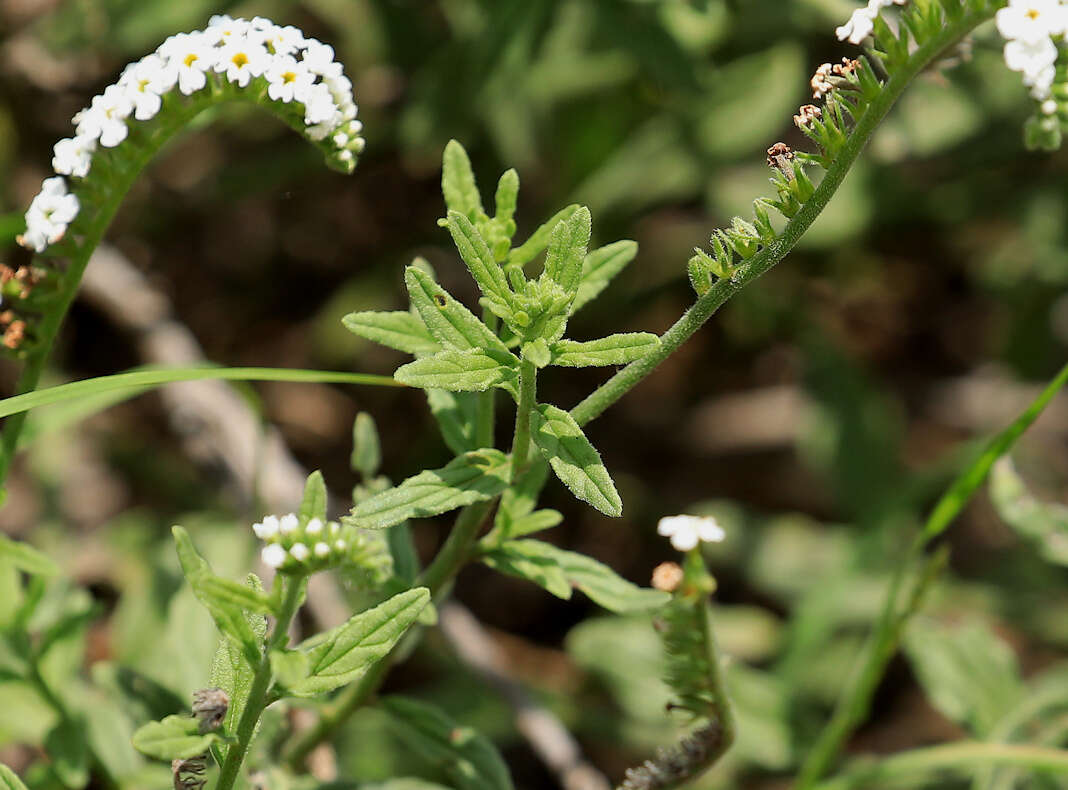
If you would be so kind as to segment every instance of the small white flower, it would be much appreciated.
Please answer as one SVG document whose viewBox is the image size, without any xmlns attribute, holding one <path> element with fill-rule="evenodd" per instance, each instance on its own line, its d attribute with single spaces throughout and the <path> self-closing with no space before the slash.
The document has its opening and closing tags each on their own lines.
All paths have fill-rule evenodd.
<svg viewBox="0 0 1068 790">
<path fill-rule="evenodd" d="M 287 558 L 287 553 L 281 545 L 276 544 L 270 544 L 264 547 L 261 552 L 261 558 L 264 564 L 270 567 L 278 569 L 284 563 Z"/>
<path fill-rule="evenodd" d="M 218 58 L 215 65 L 215 71 L 225 74 L 227 80 L 241 87 L 246 87 L 252 77 L 261 76 L 268 64 L 268 55 L 266 50 L 262 45 L 243 36 L 225 42 L 218 52 Z"/>
<path fill-rule="evenodd" d="M 302 101 L 305 105 L 305 123 L 310 126 L 326 123 L 333 120 L 339 113 L 333 97 L 328 87 L 323 82 L 311 86 Z"/>
<path fill-rule="evenodd" d="M 226 45 L 230 42 L 244 37 L 253 30 L 249 21 L 241 18 L 234 18 L 224 14 L 212 16 L 209 20 L 208 26 L 203 32 L 205 39 L 213 45 L 219 44 Z"/>
<path fill-rule="evenodd" d="M 306 526 L 305 531 L 307 535 L 317 535 L 321 533 L 323 529 L 323 523 L 319 518 L 315 517 L 310 520 Z"/>
<path fill-rule="evenodd" d="M 293 26 L 282 27 L 276 25 L 263 31 L 263 44 L 273 55 L 295 55 L 297 51 L 305 46 L 306 41 L 301 31 Z"/>
<path fill-rule="evenodd" d="M 77 136 L 62 139 L 55 144 L 52 162 L 54 171 L 58 174 L 85 177 L 90 169 L 92 155 L 96 148 L 95 140 L 88 137 Z"/>
<path fill-rule="evenodd" d="M 1046 37 L 1036 42 L 1030 42 L 1018 39 L 1009 40 L 1004 47 L 1004 59 L 1009 69 L 1023 73 L 1026 81 L 1034 82 L 1037 77 L 1054 65 L 1058 52 L 1057 48 L 1050 38 Z"/>
<path fill-rule="evenodd" d="M 1044 115 L 1050 116 L 1056 114 L 1058 109 L 1057 102 L 1051 99 L 1048 99 L 1042 103 L 1041 110 Z"/>
<path fill-rule="evenodd" d="M 304 543 L 298 543 L 292 546 L 289 553 L 295 559 L 302 562 L 310 556 L 310 550 Z"/>
<path fill-rule="evenodd" d="M 278 516 L 270 515 L 265 517 L 262 521 L 253 525 L 253 530 L 257 537 L 263 540 L 267 540 L 278 534 L 279 530 L 279 521 Z"/>
<path fill-rule="evenodd" d="M 65 234 L 69 223 L 77 216 L 80 207 L 77 197 L 67 193 L 65 180 L 57 176 L 44 180 L 41 191 L 32 201 L 25 215 L 27 230 L 17 238 L 18 243 L 39 253 L 44 251 L 48 245 L 58 242 Z"/>
<path fill-rule="evenodd" d="M 1068 9 L 1058 0 L 1010 0 L 1008 7 L 1000 9 L 996 15 L 996 24 L 1001 35 L 1007 39 L 1021 41 L 1032 44 L 1037 44 L 1051 36 L 1064 33 L 1068 24 Z"/>
<path fill-rule="evenodd" d="M 695 548 L 699 542 L 721 542 L 725 537 L 725 532 L 713 517 L 699 517 L 688 515 L 678 515 L 660 519 L 658 526 L 658 534 L 669 538 L 673 547 L 677 550 L 685 552 Z"/>
<path fill-rule="evenodd" d="M 336 78 L 342 76 L 342 66 L 334 60 L 334 51 L 332 47 L 315 39 L 306 39 L 305 48 L 302 58 L 304 65 L 313 73 L 326 78 Z"/>
<path fill-rule="evenodd" d="M 835 34 L 840 41 L 847 40 L 851 43 L 858 45 L 872 33 L 874 27 L 872 15 L 866 7 L 854 11 L 847 23 L 835 29 Z"/>
<path fill-rule="evenodd" d="M 334 544 L 334 548 L 339 552 L 344 552 L 347 547 L 346 541 L 342 539 L 337 539 Z"/>
<path fill-rule="evenodd" d="M 167 69 L 165 61 L 156 54 L 151 54 L 139 61 L 128 66 L 120 78 L 118 84 L 126 88 L 126 92 L 134 107 L 134 117 L 138 120 L 149 120 L 157 114 L 161 107 L 161 96 L 173 87 L 177 76 L 175 72 Z"/>
<path fill-rule="evenodd" d="M 273 100 L 287 103 L 295 100 L 302 101 L 312 87 L 315 77 L 303 64 L 299 63 L 289 55 L 273 57 L 264 73 L 268 83 L 268 95 Z"/>
<path fill-rule="evenodd" d="M 103 94 L 93 98 L 90 107 L 82 111 L 76 117 L 76 131 L 78 136 L 95 140 L 99 139 L 100 145 L 107 147 L 115 147 L 127 137 L 128 129 L 125 120 L 133 110 L 133 104 L 123 88 L 112 84 L 106 88 Z"/>
<path fill-rule="evenodd" d="M 290 534 L 298 529 L 299 523 L 297 516 L 291 513 L 281 517 L 279 524 L 281 534 Z"/>
<path fill-rule="evenodd" d="M 315 545 L 313 550 L 315 555 L 320 558 L 325 558 L 330 554 L 331 550 L 330 546 L 324 542 L 317 542 Z"/>
<path fill-rule="evenodd" d="M 166 61 L 166 69 L 171 73 L 182 94 L 187 96 L 206 87 L 206 72 L 214 68 L 218 58 L 218 51 L 209 41 L 202 32 L 176 34 L 165 41 L 158 51 Z"/>
</svg>

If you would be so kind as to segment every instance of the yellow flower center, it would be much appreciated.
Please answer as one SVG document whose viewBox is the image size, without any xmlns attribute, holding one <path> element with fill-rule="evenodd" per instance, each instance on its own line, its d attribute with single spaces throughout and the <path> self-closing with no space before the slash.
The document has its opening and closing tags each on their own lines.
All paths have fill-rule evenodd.
<svg viewBox="0 0 1068 790">
<path fill-rule="evenodd" d="M 188 53 L 183 60 L 184 65 L 188 67 L 192 66 L 195 61 L 200 57 L 195 53 Z"/>
<path fill-rule="evenodd" d="M 240 52 L 235 54 L 232 58 L 232 63 L 240 68 L 246 66 L 249 62 L 249 57 L 244 53 Z"/>
<path fill-rule="evenodd" d="M 283 82 L 287 84 L 295 82 L 297 76 L 293 71 L 288 71 L 282 74 L 282 78 Z"/>
<path fill-rule="evenodd" d="M 1032 8 L 1025 12 L 1026 16 L 1033 20 L 1038 19 L 1040 15 L 1040 11 Z"/>
</svg>

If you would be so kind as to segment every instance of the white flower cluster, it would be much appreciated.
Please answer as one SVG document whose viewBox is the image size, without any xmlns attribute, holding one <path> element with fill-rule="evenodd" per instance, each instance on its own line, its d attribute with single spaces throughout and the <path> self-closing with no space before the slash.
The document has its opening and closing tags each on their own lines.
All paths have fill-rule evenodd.
<svg viewBox="0 0 1068 790">
<path fill-rule="evenodd" d="M 253 525 L 255 535 L 266 543 L 260 554 L 264 564 L 276 569 L 309 571 L 335 564 L 348 557 L 350 546 L 344 535 L 345 530 L 336 522 L 324 523 L 320 518 L 312 518 L 302 525 L 297 515 L 291 513 L 281 516 L 268 515 L 260 522 Z"/>
<path fill-rule="evenodd" d="M 1068 6 L 1061 0 L 1009 0 L 1009 5 L 997 11 L 996 20 L 997 28 L 1006 41 L 1004 52 L 1005 64 L 1012 70 L 1022 72 L 1024 84 L 1031 89 L 1032 96 L 1043 103 L 1043 112 L 1050 116 L 1057 111 L 1057 104 L 1049 98 L 1056 73 L 1056 65 L 1059 49 L 1054 39 L 1068 34 Z"/>
<path fill-rule="evenodd" d="M 835 32 L 840 41 L 847 40 L 854 44 L 859 45 L 871 34 L 874 28 L 874 21 L 883 9 L 896 4 L 903 5 L 907 0 L 869 0 L 866 6 L 855 10 L 848 21 L 843 25 L 837 28 Z"/>
<path fill-rule="evenodd" d="M 721 542 L 726 538 L 725 532 L 714 517 L 709 516 L 701 517 L 689 515 L 679 515 L 661 518 L 658 524 L 658 534 L 669 538 L 672 545 L 676 550 L 684 552 L 696 548 L 700 542 Z"/>
<path fill-rule="evenodd" d="M 344 76 L 331 47 L 290 26 L 281 27 L 260 16 L 247 21 L 223 15 L 212 17 L 206 30 L 171 35 L 155 52 L 125 67 L 117 83 L 108 87 L 73 118 L 76 136 L 61 140 L 54 146 L 53 169 L 59 175 L 80 178 L 87 177 L 97 147 L 115 148 L 128 137 L 130 120 L 147 121 L 159 114 L 165 97 L 175 90 L 185 97 L 209 87 L 212 73 L 231 85 L 246 89 L 253 81 L 273 102 L 302 104 L 305 132 L 311 140 L 322 141 L 329 137 L 338 150 L 337 159 L 350 170 L 364 144 L 350 80 Z M 62 179 L 49 178 L 26 216 L 27 230 L 18 242 L 40 253 L 61 238 L 79 210 L 76 197 L 67 194 Z"/>
</svg>

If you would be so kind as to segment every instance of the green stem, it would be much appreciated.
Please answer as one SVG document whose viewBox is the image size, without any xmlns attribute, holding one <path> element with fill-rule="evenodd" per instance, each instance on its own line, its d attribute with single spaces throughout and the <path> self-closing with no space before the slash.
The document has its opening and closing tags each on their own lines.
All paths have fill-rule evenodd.
<svg viewBox="0 0 1068 790">
<path fill-rule="evenodd" d="M 520 364 L 519 398 L 517 408 L 515 428 L 511 454 L 511 480 L 516 481 L 528 461 L 530 442 L 530 415 L 536 404 L 536 392 L 537 370 L 533 363 L 523 359 Z"/>
<path fill-rule="evenodd" d="M 284 589 L 282 605 L 270 638 L 266 643 L 236 730 L 236 743 L 228 747 L 215 790 L 231 790 L 238 775 L 260 717 L 268 702 L 268 694 L 273 679 L 270 661 L 270 651 L 283 645 L 287 639 L 289 626 L 303 599 L 306 577 L 296 578 L 279 574 L 276 578 L 276 584 L 280 578 Z"/>
<path fill-rule="evenodd" d="M 318 745 L 330 739 L 336 732 L 377 690 L 398 657 L 406 654 L 412 631 L 388 655 L 374 665 L 355 683 L 344 689 L 332 703 L 324 708 L 315 724 L 298 735 L 285 750 L 282 760 L 295 772 L 299 772 L 308 756 Z M 429 588 L 436 604 L 444 597 L 452 580 L 469 558 L 479 532 L 493 506 L 493 501 L 473 504 L 462 509 L 444 545 L 415 584 Z"/>
<path fill-rule="evenodd" d="M 987 766 L 1012 766 L 1053 773 L 1068 774 L 1068 750 L 1057 749 L 1037 746 L 964 741 L 909 751 L 883 759 L 873 764 L 852 768 L 840 776 L 820 784 L 817 790 L 849 790 L 860 787 L 882 786 L 883 781 L 912 778 L 938 771 L 948 771 L 960 776 L 972 775 L 977 768 Z"/>
<path fill-rule="evenodd" d="M 993 16 L 994 9 L 966 13 L 962 18 L 946 25 L 939 35 L 926 42 L 912 54 L 907 64 L 890 77 L 879 94 L 870 104 L 849 135 L 840 153 L 827 171 L 813 195 L 787 224 L 782 234 L 741 267 L 731 279 L 720 279 L 663 335 L 658 348 L 624 368 L 572 409 L 571 414 L 581 426 L 596 418 L 640 382 L 696 332 L 725 302 L 780 262 L 792 249 L 827 205 L 882 120 L 917 74 L 949 47 L 953 46 L 980 24 Z"/>
</svg>

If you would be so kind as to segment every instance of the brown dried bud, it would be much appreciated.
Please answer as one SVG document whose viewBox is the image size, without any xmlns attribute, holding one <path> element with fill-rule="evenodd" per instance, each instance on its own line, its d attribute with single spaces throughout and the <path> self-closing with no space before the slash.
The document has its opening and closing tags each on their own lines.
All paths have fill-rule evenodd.
<svg viewBox="0 0 1068 790">
<path fill-rule="evenodd" d="M 655 589 L 670 593 L 675 591 L 682 582 L 684 575 L 683 569 L 676 562 L 663 562 L 654 569 L 652 577 L 652 585 Z"/>
<path fill-rule="evenodd" d="M 792 174 L 792 168 L 789 163 L 795 159 L 795 153 L 786 143 L 778 142 L 767 150 L 767 166 L 776 168 L 785 174 Z"/>
<path fill-rule="evenodd" d="M 824 63 L 818 67 L 814 75 L 809 82 L 815 99 L 821 99 L 833 90 L 834 86 L 830 81 L 833 68 L 831 63 Z"/>
<path fill-rule="evenodd" d="M 171 765 L 174 790 L 201 790 L 208 782 L 204 776 L 207 766 L 207 757 L 205 753 L 192 758 L 173 760 Z"/>
<path fill-rule="evenodd" d="M 822 115 L 821 109 L 814 105 L 808 104 L 800 107 L 798 113 L 793 119 L 795 124 L 799 129 L 803 129 L 809 126 L 813 120 L 819 119 Z"/>
<path fill-rule="evenodd" d="M 219 688 L 208 688 L 194 691 L 192 710 L 193 714 L 199 721 L 199 730 L 201 734 L 213 731 L 219 728 L 226 716 L 229 704 L 229 698 L 226 692 Z"/>
<path fill-rule="evenodd" d="M 843 58 L 841 64 L 834 64 L 832 71 L 835 76 L 845 77 L 853 73 L 860 67 L 860 61 L 855 59 Z"/>
</svg>

